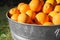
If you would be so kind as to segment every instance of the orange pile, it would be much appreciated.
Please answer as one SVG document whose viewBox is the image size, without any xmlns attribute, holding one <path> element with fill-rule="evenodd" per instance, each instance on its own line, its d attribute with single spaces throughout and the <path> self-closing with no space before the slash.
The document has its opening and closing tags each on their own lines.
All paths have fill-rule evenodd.
<svg viewBox="0 0 60 40">
<path fill-rule="evenodd" d="M 10 16 L 11 14 L 11 19 L 17 22 L 22 23 L 34 24 L 45 25 L 43 26 L 56 25 L 60 25 L 60 5 L 57 4 L 60 4 L 60 0 L 55 0 L 57 1 L 53 0 L 46 0 L 44 3 L 44 0 L 31 0 L 29 4 L 23 3 L 19 3 L 18 6 L 9 10 Z"/>
</svg>

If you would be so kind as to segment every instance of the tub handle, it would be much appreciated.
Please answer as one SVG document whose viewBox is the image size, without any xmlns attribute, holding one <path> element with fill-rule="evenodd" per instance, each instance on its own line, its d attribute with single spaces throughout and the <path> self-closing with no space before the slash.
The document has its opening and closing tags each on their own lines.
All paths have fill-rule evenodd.
<svg viewBox="0 0 60 40">
<path fill-rule="evenodd" d="M 56 31 L 54 32 L 56 35 L 56 37 L 59 35 L 60 29 L 56 29 Z"/>
</svg>

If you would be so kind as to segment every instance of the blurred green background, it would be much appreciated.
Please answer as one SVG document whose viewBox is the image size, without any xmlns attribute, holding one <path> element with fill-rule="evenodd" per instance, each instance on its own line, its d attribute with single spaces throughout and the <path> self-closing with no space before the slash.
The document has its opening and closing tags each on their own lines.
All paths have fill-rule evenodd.
<svg viewBox="0 0 60 40">
<path fill-rule="evenodd" d="M 6 13 L 10 8 L 10 7 L 3 5 L 5 6 L 0 6 L 0 40 L 12 40 L 12 39 L 9 27 L 8 22 L 6 17 Z"/>
<path fill-rule="evenodd" d="M 6 17 L 6 12 L 11 8 L 15 6 L 17 6 L 18 2 L 19 3 L 17 0 L 13 1 L 15 0 L 1 0 L 0 3 L 0 40 L 12 40 L 11 34 L 8 21 Z"/>
<path fill-rule="evenodd" d="M 13 7 L 17 6 L 20 2 L 29 3 L 31 1 L 29 0 L 0 0 L 0 40 L 12 40 L 11 34 L 8 21 L 6 17 L 6 12 Z"/>
</svg>

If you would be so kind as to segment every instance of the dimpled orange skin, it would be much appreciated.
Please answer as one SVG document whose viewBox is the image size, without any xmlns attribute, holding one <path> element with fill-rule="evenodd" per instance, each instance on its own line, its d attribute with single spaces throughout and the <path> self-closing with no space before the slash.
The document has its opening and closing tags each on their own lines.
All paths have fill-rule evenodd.
<svg viewBox="0 0 60 40">
<path fill-rule="evenodd" d="M 60 12 L 60 5 L 56 5 L 54 9 L 54 11 L 59 12 Z"/>
<path fill-rule="evenodd" d="M 29 4 L 31 10 L 35 11 L 36 12 L 40 11 L 42 7 L 42 6 L 44 3 L 44 1 L 36 0 L 32 0 Z M 42 4 L 42 5 L 41 6 L 41 4 Z"/>
<path fill-rule="evenodd" d="M 19 3 L 17 7 L 18 9 L 19 11 L 20 9 L 20 7 L 26 3 Z"/>
<path fill-rule="evenodd" d="M 15 14 L 19 14 L 20 12 L 16 7 L 11 9 L 10 8 L 9 12 L 11 15 Z"/>
<path fill-rule="evenodd" d="M 35 19 L 36 13 L 34 11 L 30 10 L 29 9 L 26 13 L 32 20 Z"/>
<path fill-rule="evenodd" d="M 47 14 L 48 14 L 53 10 L 53 6 L 51 5 L 49 4 L 51 3 L 45 3 L 43 7 L 43 12 Z"/>
<path fill-rule="evenodd" d="M 47 26 L 53 25 L 53 23 L 51 22 L 46 22 L 42 25 Z"/>
<path fill-rule="evenodd" d="M 19 14 L 13 14 L 11 17 L 12 20 L 17 21 L 18 17 Z"/>
<path fill-rule="evenodd" d="M 52 20 L 55 25 L 60 25 L 60 13 L 59 13 L 53 17 L 53 20 Z"/>
<path fill-rule="evenodd" d="M 48 22 L 49 21 L 49 17 L 45 14 L 41 12 L 39 12 L 36 16 L 37 21 L 42 24 L 45 22 Z"/>
<path fill-rule="evenodd" d="M 21 23 L 25 23 L 28 17 L 26 14 L 22 13 L 18 16 L 18 22 Z"/>
<path fill-rule="evenodd" d="M 21 13 L 26 13 L 26 11 L 30 9 L 28 4 L 23 4 L 25 5 L 21 5 L 20 10 Z"/>
</svg>

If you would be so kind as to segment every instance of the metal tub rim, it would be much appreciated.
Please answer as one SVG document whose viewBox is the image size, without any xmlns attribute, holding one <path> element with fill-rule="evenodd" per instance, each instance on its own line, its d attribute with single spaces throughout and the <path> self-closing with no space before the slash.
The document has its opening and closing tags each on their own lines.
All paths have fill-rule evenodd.
<svg viewBox="0 0 60 40">
<path fill-rule="evenodd" d="M 42 25 L 34 24 L 22 23 L 17 22 L 9 18 L 8 14 L 10 13 L 8 12 L 7 11 L 6 16 L 8 19 L 9 20 L 10 20 L 16 23 L 26 25 L 34 26 L 37 27 L 35 26 L 40 27 L 40 26 L 43 27 L 51 27 L 60 26 L 60 25 L 48 25 L 50 26 L 46 25 L 47 26 Z"/>
</svg>

